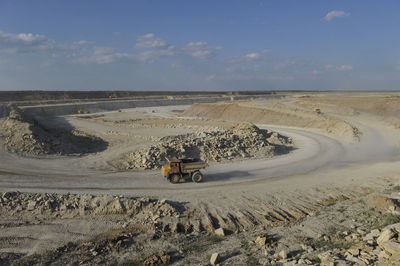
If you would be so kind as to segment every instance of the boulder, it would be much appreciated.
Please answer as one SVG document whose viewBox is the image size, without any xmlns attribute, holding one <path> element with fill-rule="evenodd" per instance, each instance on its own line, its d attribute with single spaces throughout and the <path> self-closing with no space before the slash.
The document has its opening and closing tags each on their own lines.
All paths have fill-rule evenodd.
<svg viewBox="0 0 400 266">
<path fill-rule="evenodd" d="M 398 224 L 393 224 L 386 227 L 384 229 L 378 238 L 377 237 L 377 242 L 380 247 L 388 253 L 389 253 L 393 256 L 397 256 L 400 255 L 400 238 L 399 240 L 400 232 L 400 223 L 396 223 Z"/>
<path fill-rule="evenodd" d="M 389 241 L 391 240 L 384 242 L 380 245 L 385 251 L 389 253 L 393 256 L 394 255 L 400 255 L 400 243 L 393 241 Z"/>
<path fill-rule="evenodd" d="M 30 211 L 35 209 L 36 205 L 36 201 L 32 200 L 31 200 L 28 202 L 27 209 L 28 210 Z"/>
<path fill-rule="evenodd" d="M 225 235 L 225 230 L 223 228 L 219 228 L 214 231 L 215 235 L 220 236 L 225 236 L 226 234 Z"/>
<path fill-rule="evenodd" d="M 213 253 L 211 256 L 210 260 L 210 264 L 214 266 L 218 264 L 220 259 L 219 253 Z"/>
<path fill-rule="evenodd" d="M 285 249 L 281 250 L 278 254 L 278 257 L 282 259 L 287 259 L 288 257 L 288 253 L 289 253 L 287 249 Z"/>
<path fill-rule="evenodd" d="M 263 235 L 264 236 L 258 236 L 255 240 L 256 245 L 261 248 L 265 247 L 265 246 L 267 242 L 267 237 Z"/>
<path fill-rule="evenodd" d="M 170 257 L 166 252 L 162 251 L 159 252 L 154 254 L 146 258 L 143 262 L 143 266 L 151 266 L 166 265 L 170 263 Z"/>
<path fill-rule="evenodd" d="M 395 231 L 391 228 L 386 228 L 377 239 L 378 246 L 385 242 L 390 240 L 394 237 L 395 237 L 397 232 Z"/>
</svg>

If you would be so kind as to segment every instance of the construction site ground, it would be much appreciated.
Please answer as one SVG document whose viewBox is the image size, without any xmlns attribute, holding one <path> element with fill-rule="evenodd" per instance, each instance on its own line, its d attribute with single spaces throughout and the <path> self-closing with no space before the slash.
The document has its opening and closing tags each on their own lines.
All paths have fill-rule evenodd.
<svg viewBox="0 0 400 266">
<path fill-rule="evenodd" d="M 208 265 L 212 253 L 219 253 L 220 265 L 301 264 L 315 265 L 331 262 L 357 264 L 356 258 L 367 265 L 397 263 L 399 257 L 386 251 L 386 255 L 371 257 L 367 264 L 359 254 L 351 260 L 343 254 L 355 245 L 366 242 L 362 238 L 372 230 L 400 222 L 399 209 L 372 207 L 365 202 L 378 195 L 385 195 L 391 199 L 400 198 L 400 95 L 396 93 L 361 93 L 290 93 L 280 98 L 124 109 L 113 111 L 57 116 L 35 116 L 36 121 L 48 130 L 73 129 L 98 138 L 106 144 L 102 150 L 69 154 L 18 154 L 7 150 L 6 140 L 7 128 L 0 127 L 0 192 L 0 264 L 18 263 L 28 265 L 37 264 L 58 265 L 69 264 L 156 265 L 164 263 L 178 265 Z M 287 137 L 292 142 L 278 141 L 277 145 L 288 147 L 265 156 L 251 156 L 212 161 L 204 171 L 204 182 L 172 184 L 163 178 L 159 169 L 121 169 L 127 154 L 156 144 L 166 137 L 228 130 L 239 123 L 251 123 L 275 136 Z M 347 233 L 360 235 L 346 242 L 341 234 Z M 266 244 L 259 246 L 255 240 L 261 236 L 267 237 Z M 338 254 L 338 258 L 331 254 L 324 260 L 323 254 L 333 250 Z M 219 227 L 223 229 L 223 237 L 218 232 Z M 0 123 L 8 119 L 3 116 Z M 312 247 L 311 251 L 303 246 Z"/>
</svg>

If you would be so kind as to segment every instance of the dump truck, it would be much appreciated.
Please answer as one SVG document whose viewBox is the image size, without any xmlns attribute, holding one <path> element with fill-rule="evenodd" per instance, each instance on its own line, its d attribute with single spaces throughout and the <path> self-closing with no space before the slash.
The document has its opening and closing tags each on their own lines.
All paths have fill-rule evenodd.
<svg viewBox="0 0 400 266">
<path fill-rule="evenodd" d="M 192 159 L 188 158 L 184 159 L 170 158 L 166 158 L 167 162 L 162 166 L 162 173 L 165 178 L 172 183 L 178 183 L 184 181 L 190 180 L 190 179 L 194 182 L 198 183 L 203 181 L 203 175 L 199 170 L 207 167 L 207 163 L 199 159 Z"/>
<path fill-rule="evenodd" d="M 84 109 L 78 109 L 74 112 L 76 112 L 76 114 L 86 114 L 90 112 L 88 112 Z"/>
</svg>

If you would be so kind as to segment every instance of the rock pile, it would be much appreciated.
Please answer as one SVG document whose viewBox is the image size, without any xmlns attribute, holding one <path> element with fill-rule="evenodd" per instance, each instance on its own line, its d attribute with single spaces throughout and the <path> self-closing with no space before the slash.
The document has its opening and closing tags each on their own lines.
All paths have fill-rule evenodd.
<svg viewBox="0 0 400 266">
<path fill-rule="evenodd" d="M 266 130 L 262 130 L 251 124 L 238 124 L 229 129 L 221 131 L 205 132 L 167 137 L 163 138 L 156 144 L 136 151 L 127 155 L 122 158 L 122 163 L 117 163 L 118 167 L 125 169 L 152 169 L 160 167 L 167 157 L 188 158 L 199 158 L 206 161 L 219 161 L 230 160 L 238 158 L 262 157 L 271 157 L 275 155 L 289 151 L 292 147 L 292 143 L 291 139 L 274 132 Z"/>
<path fill-rule="evenodd" d="M 95 195 L 51 194 L 45 193 L 41 194 L 37 194 L 14 192 L 6 192 L 0 195 L 0 210 L 11 215 L 17 214 L 22 215 L 33 215 L 47 217 L 55 216 L 62 218 L 66 218 L 88 216 L 115 215 L 124 215 L 129 217 L 138 216 L 144 220 L 155 220 L 162 217 L 174 217 L 179 214 L 179 211 L 165 200 L 153 200 L 146 198 L 136 198 L 106 195 Z"/>
<path fill-rule="evenodd" d="M 47 129 L 36 120 L 34 118 L 26 116 L 21 109 L 11 105 L 8 116 L 2 123 L 4 141 L 6 149 L 11 152 L 26 156 L 30 156 L 52 154 L 82 154 L 101 150 L 107 147 L 107 143 L 99 138 L 74 129 L 66 130 L 67 129 L 51 130 Z"/>
</svg>

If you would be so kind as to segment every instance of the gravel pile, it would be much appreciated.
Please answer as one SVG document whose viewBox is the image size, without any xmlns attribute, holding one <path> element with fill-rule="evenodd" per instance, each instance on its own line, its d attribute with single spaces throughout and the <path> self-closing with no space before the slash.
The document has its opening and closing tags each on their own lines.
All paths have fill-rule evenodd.
<svg viewBox="0 0 400 266">
<path fill-rule="evenodd" d="M 102 150 L 107 147 L 107 143 L 99 138 L 71 128 L 70 130 L 64 129 L 55 130 L 46 128 L 33 118 L 26 116 L 21 110 L 16 107 L 12 106 L 7 117 L 2 123 L 4 143 L 7 150 L 11 152 L 26 156 L 44 155 L 51 154 L 59 154 L 63 155 L 74 154 L 83 154 Z"/>
<path fill-rule="evenodd" d="M 167 137 L 163 138 L 156 144 L 125 155 L 117 164 L 117 168 L 128 169 L 152 169 L 161 167 L 167 157 L 188 158 L 199 158 L 208 162 L 216 162 L 241 158 L 251 158 L 255 157 L 260 158 L 271 157 L 275 155 L 287 152 L 292 148 L 292 140 L 275 132 L 260 129 L 254 125 L 245 123 L 247 124 L 238 124 L 229 129 L 221 131 L 204 132 L 198 133 Z"/>
</svg>

